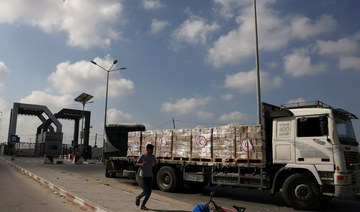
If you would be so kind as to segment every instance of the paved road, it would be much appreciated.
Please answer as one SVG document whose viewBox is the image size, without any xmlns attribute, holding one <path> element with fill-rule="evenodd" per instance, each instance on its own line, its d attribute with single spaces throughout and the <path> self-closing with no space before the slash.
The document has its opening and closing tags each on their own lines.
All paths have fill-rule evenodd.
<svg viewBox="0 0 360 212">
<path fill-rule="evenodd" d="M 218 188 L 214 201 L 221 205 L 230 208 L 235 204 L 239 206 L 246 207 L 248 212 L 254 211 L 259 212 L 264 211 L 268 212 L 273 211 L 296 211 L 286 205 L 282 198 L 281 193 L 279 193 L 272 197 L 269 196 L 267 191 L 252 190 L 226 187 Z M 118 189 L 124 190 L 131 193 L 138 194 L 141 190 L 134 180 L 122 178 L 106 178 L 104 175 L 105 166 L 100 164 L 86 165 L 79 165 L 63 164 L 61 165 L 51 166 L 50 169 L 57 169 L 63 172 L 71 173 L 75 176 L 80 176 L 97 180 L 105 184 Z M 213 187 L 207 187 L 201 191 L 194 191 L 185 188 L 178 192 L 174 193 L 169 193 L 158 190 L 153 190 L 153 195 L 156 195 L 156 199 L 161 200 L 162 197 L 166 197 L 168 201 L 172 199 L 183 202 L 187 204 L 193 205 L 206 203 L 209 199 L 209 194 Z M 348 211 L 360 211 L 360 199 L 349 201 L 333 199 L 322 207 L 322 211 L 341 211 L 345 209 Z"/>
<path fill-rule="evenodd" d="M 134 180 L 119 178 L 105 178 L 104 173 L 105 165 L 99 164 L 80 165 L 68 164 L 64 164 L 44 165 L 41 158 L 16 158 L 14 162 L 40 175 L 48 175 L 48 179 L 53 183 L 58 184 L 70 185 L 69 190 L 74 186 L 72 180 L 62 181 L 66 178 L 75 179 L 82 183 L 85 182 L 89 185 L 88 189 L 92 186 L 97 186 L 101 189 L 108 189 L 127 192 L 127 196 L 134 196 L 142 191 L 136 184 Z M 282 199 L 281 194 L 278 194 L 273 197 L 269 197 L 267 192 L 255 190 L 228 188 L 230 187 L 224 187 L 218 189 L 217 193 L 214 199 L 218 204 L 229 208 L 234 204 L 241 206 L 246 207 L 247 211 L 254 211 L 258 212 L 265 211 L 278 211 L 282 212 L 287 211 L 295 211 L 286 205 Z M 163 192 L 159 190 L 154 190 L 149 202 L 151 207 L 164 209 L 160 211 L 179 211 L 185 212 L 192 210 L 196 204 L 208 202 L 209 198 L 209 191 L 214 188 L 208 187 L 201 191 L 193 191 L 188 189 L 184 189 L 180 192 L 172 193 Z M 323 206 L 322 211 L 360 211 L 360 199 L 353 201 L 344 201 L 333 199 L 327 204 Z M 107 193 L 94 199 L 97 203 L 106 207 L 111 203 L 106 200 L 113 198 L 117 205 L 121 205 L 122 198 Z M 135 209 L 132 211 L 137 211 L 134 206 L 133 198 L 125 199 L 128 209 Z M 173 206 L 174 210 L 168 210 L 168 206 L 162 204 L 159 208 L 160 203 L 164 203 Z M 75 193 L 83 191 L 74 189 L 73 190 Z M 92 193 L 98 193 L 98 191 L 92 190 Z M 112 211 L 122 211 L 117 208 Z M 88 198 L 92 198 L 90 195 Z"/>
<path fill-rule="evenodd" d="M 0 162 L 0 211 L 11 212 L 21 212 L 25 211 L 30 212 L 46 211 L 59 212 L 70 211 L 79 212 L 83 212 L 87 210 L 85 210 L 63 198 L 60 198 L 59 195 L 54 194 L 41 186 L 33 180 L 18 172 L 13 168 Z"/>
</svg>

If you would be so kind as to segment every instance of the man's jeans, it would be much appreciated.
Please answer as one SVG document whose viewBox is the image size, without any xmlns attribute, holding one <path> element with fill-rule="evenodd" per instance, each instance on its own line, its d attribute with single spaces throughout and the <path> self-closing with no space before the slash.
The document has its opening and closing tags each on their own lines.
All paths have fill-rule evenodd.
<svg viewBox="0 0 360 212">
<path fill-rule="evenodd" d="M 145 205 L 147 202 L 151 194 L 152 190 L 152 177 L 141 177 L 141 181 L 143 189 L 143 192 L 137 197 L 140 198 L 140 199 L 145 196 L 145 198 L 143 202 L 142 201 L 142 206 L 146 206 Z"/>
</svg>

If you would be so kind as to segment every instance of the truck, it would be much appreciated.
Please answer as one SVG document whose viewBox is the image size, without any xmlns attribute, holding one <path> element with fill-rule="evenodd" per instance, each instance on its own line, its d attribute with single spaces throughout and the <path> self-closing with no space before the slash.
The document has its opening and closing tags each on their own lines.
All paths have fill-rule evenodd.
<svg viewBox="0 0 360 212">
<path fill-rule="evenodd" d="M 358 197 L 360 192 L 360 155 L 352 124 L 352 119 L 358 119 L 355 115 L 343 109 L 336 109 L 320 101 L 296 103 L 277 106 L 266 103 L 262 103 L 261 125 L 241 125 L 189 130 L 185 129 L 154 131 L 137 131 L 133 132 L 128 128 L 128 142 L 121 144 L 128 149 L 126 155 L 109 157 L 106 164 L 105 175 L 109 177 L 121 176 L 136 179 L 140 186 L 139 173 L 139 167 L 135 166 L 138 156 L 145 152 L 144 146 L 149 142 L 155 144 L 155 155 L 157 159 L 153 180 L 160 189 L 166 192 L 172 192 L 184 184 L 197 189 L 201 188 L 207 185 L 239 187 L 252 189 L 269 190 L 271 195 L 281 191 L 286 203 L 295 209 L 308 210 L 319 208 L 323 202 L 327 201 L 333 197 L 347 199 Z M 191 147 L 178 146 L 180 139 Z M 224 136 L 219 135 L 220 130 L 226 128 Z M 226 144 L 219 145 L 219 141 Z"/>
</svg>

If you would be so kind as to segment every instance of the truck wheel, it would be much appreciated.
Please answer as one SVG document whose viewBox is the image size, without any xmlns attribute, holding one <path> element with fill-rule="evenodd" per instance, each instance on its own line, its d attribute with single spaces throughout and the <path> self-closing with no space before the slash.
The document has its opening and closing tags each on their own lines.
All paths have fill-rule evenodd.
<svg viewBox="0 0 360 212">
<path fill-rule="evenodd" d="M 179 182 L 179 178 L 176 174 L 176 173 L 175 169 L 169 166 L 164 166 L 158 171 L 157 176 L 157 184 L 159 188 L 163 191 L 170 192 L 175 191 L 178 186 Z"/>
<path fill-rule="evenodd" d="M 296 209 L 305 210 L 310 210 L 315 209 L 321 205 L 322 199 L 322 194 L 320 194 L 320 189 L 316 182 L 312 180 L 307 176 L 303 174 L 293 174 L 286 179 L 283 185 L 282 190 L 284 200 L 288 204 Z"/>
</svg>

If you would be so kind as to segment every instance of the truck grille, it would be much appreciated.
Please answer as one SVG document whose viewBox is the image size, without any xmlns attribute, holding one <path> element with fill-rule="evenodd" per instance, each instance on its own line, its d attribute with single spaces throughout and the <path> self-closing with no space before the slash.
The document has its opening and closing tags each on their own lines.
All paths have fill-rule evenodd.
<svg viewBox="0 0 360 212">
<path fill-rule="evenodd" d="M 347 167 L 347 169 L 354 169 L 354 167 L 349 165 L 352 164 L 359 164 L 360 162 L 360 156 L 359 152 L 352 152 L 346 151 L 344 152 L 345 154 L 345 159 Z"/>
</svg>

